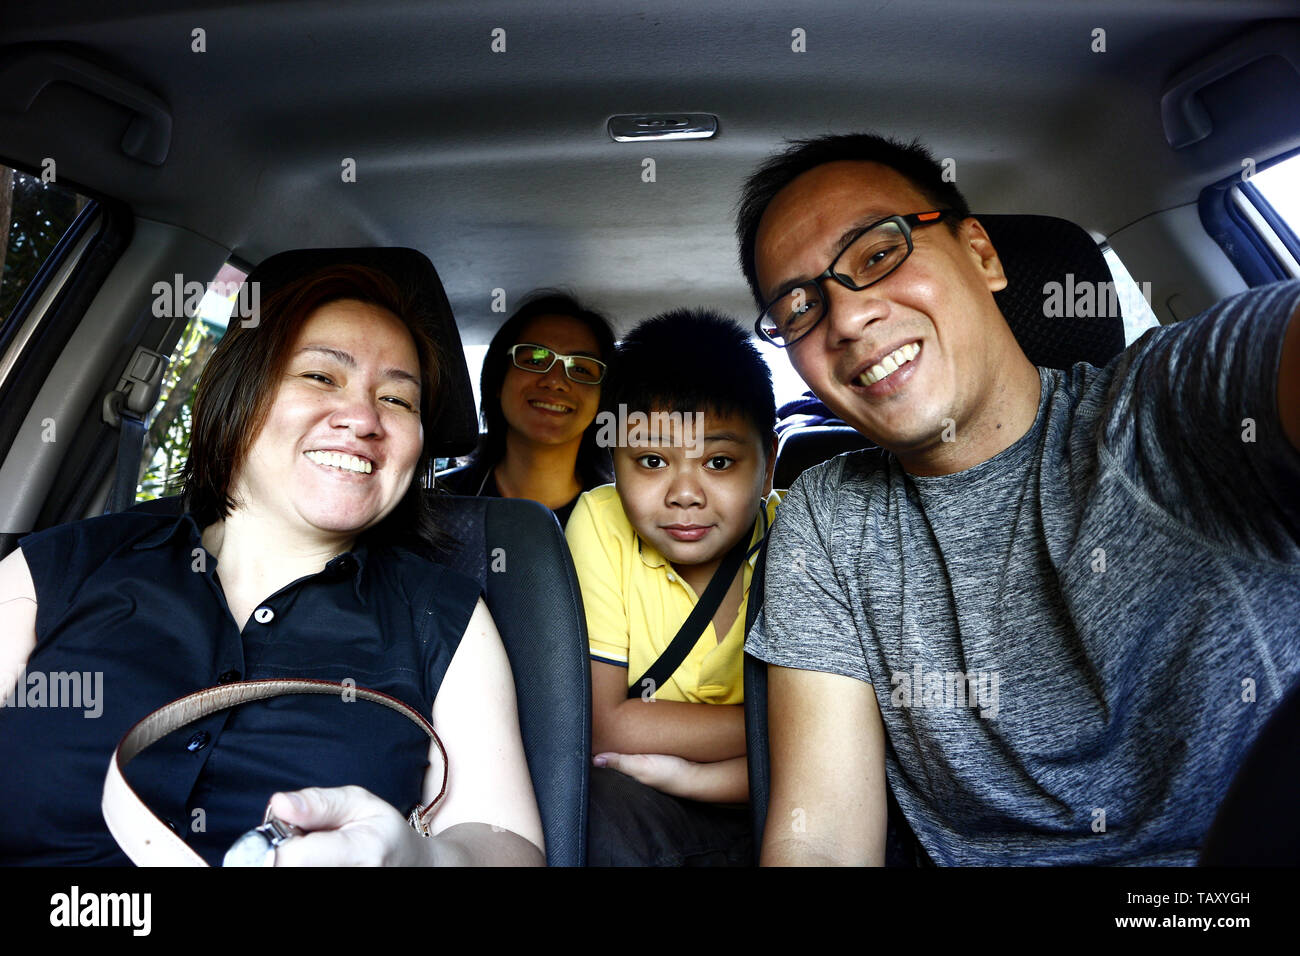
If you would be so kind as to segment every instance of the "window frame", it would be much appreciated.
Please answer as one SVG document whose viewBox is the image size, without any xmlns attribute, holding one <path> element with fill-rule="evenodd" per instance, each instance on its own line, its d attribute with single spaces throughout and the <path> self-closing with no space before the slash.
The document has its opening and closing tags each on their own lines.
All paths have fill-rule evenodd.
<svg viewBox="0 0 1300 956">
<path fill-rule="evenodd" d="M 8 356 L 10 347 L 22 335 L 21 349 L 12 356 L 5 379 L 0 384 L 0 406 L 7 412 L 0 421 L 0 462 L 7 461 L 37 397 L 110 273 L 130 244 L 134 232 L 135 216 L 127 204 L 68 179 L 63 184 L 89 201 L 16 301 L 12 316 L 0 338 L 0 356 Z M 21 532 L 0 528 L 0 557 L 10 552 Z M 35 175 L 27 165 L 0 155 L 0 162 L 27 175 Z M 56 280 L 59 287 L 46 303 L 41 301 Z M 48 497 L 41 510 L 49 505 Z"/>
<path fill-rule="evenodd" d="M 1284 251 L 1300 266 L 1300 241 L 1293 228 L 1280 217 L 1256 187 L 1238 172 L 1206 187 L 1197 200 L 1202 225 L 1237 269 L 1246 283 L 1252 287 L 1293 278 L 1289 265 L 1282 257 Z M 1257 170 L 1263 170 L 1300 155 L 1300 148 L 1271 158 Z M 1271 235 L 1261 231 L 1261 224 L 1271 230 Z"/>
</svg>

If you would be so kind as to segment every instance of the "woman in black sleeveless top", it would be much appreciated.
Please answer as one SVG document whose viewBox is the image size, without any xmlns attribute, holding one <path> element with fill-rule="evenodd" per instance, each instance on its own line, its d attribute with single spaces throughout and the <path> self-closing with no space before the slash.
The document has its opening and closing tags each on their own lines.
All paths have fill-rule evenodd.
<svg viewBox="0 0 1300 956">
<path fill-rule="evenodd" d="M 269 797 L 275 815 L 310 832 L 277 848 L 276 865 L 543 863 L 541 826 L 519 735 L 510 665 L 476 582 L 428 559 L 437 537 L 415 477 L 440 380 L 437 349 L 390 277 L 360 266 L 334 266 L 290 283 L 266 299 L 256 324 L 232 326 L 205 371 L 194 405 L 191 456 L 185 470 L 185 513 L 177 517 L 126 511 L 30 534 L 0 566 L 0 694 L 12 695 L 0 713 L 0 864 L 126 864 L 98 809 L 105 767 L 121 734 L 144 715 L 185 693 L 236 680 L 314 678 L 382 691 L 429 715 L 448 753 L 449 790 L 432 819 L 433 838 L 421 837 L 404 822 L 409 808 L 434 796 L 440 779 L 430 768 L 428 738 L 406 718 L 364 701 L 295 696 L 254 703 L 204 719 L 160 741 L 127 767 L 128 780 L 152 810 L 209 862 L 217 862 L 237 836 L 261 822 Z"/>
</svg>

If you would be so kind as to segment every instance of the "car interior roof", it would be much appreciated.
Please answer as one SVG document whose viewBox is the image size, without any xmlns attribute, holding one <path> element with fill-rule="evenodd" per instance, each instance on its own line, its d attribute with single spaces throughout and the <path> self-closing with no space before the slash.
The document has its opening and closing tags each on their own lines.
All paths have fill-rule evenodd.
<svg viewBox="0 0 1300 956">
<path fill-rule="evenodd" d="M 129 203 L 137 216 L 192 229 L 251 265 L 278 251 L 305 246 L 404 245 L 426 252 L 440 272 L 466 344 L 485 343 L 504 317 L 491 310 L 492 289 L 505 289 L 512 303 L 534 286 L 567 286 L 613 316 L 620 329 L 670 305 L 711 305 L 747 318 L 754 309 L 737 264 L 733 211 L 744 175 L 788 138 L 868 129 L 927 143 L 937 156 L 957 159 L 957 181 L 976 211 L 1061 215 L 1104 237 L 1161 210 L 1194 203 L 1203 185 L 1241 169 L 1243 143 L 1260 160 L 1300 145 L 1294 123 L 1295 75 L 1268 57 L 1250 66 L 1260 101 L 1202 142 L 1176 152 L 1164 141 L 1159 96 L 1172 75 L 1241 32 L 1251 22 L 1295 14 L 1290 0 L 1157 0 L 1136 5 L 1129 0 L 789 4 L 785 2 L 558 3 L 476 2 L 331 4 L 312 2 L 217 3 L 127 0 L 115 4 L 54 1 L 5 10 L 3 44 L 57 44 L 151 90 L 169 105 L 175 123 L 165 164 L 141 164 L 118 149 L 128 112 L 63 83 L 46 89 L 26 116 L 7 118 L 6 159 L 58 158 L 60 178 Z M 681 110 L 717 114 L 721 133 L 707 142 L 615 143 L 605 131 L 609 115 Z M 806 30 L 807 53 L 791 52 L 791 30 Z M 506 52 L 491 52 L 491 30 L 506 29 Z M 356 159 L 356 183 L 342 182 L 342 159 Z M 205 30 L 206 53 L 190 49 L 193 29 Z M 656 159 L 655 182 L 641 181 L 645 157 Z M 1091 51 L 1096 27 L 1106 30 L 1106 52 Z"/>
</svg>

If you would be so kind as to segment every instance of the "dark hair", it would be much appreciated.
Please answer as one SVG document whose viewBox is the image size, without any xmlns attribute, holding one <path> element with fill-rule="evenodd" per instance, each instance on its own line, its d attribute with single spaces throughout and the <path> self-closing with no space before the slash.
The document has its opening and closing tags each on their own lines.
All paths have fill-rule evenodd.
<svg viewBox="0 0 1300 956">
<path fill-rule="evenodd" d="M 934 207 L 953 210 L 957 215 L 946 221 L 951 232 L 957 236 L 961 221 L 970 216 L 967 202 L 955 184 L 944 180 L 944 169 L 917 139 L 908 144 L 873 134 L 850 134 L 791 141 L 786 149 L 763 162 L 746 180 L 738 206 L 736 231 L 740 246 L 740 264 L 758 308 L 765 304 L 758 282 L 755 255 L 756 236 L 762 216 L 774 197 L 800 175 L 824 164 L 840 161 L 861 161 L 878 163 L 893 169 L 909 181 Z"/>
<path fill-rule="evenodd" d="M 741 415 L 755 424 L 765 455 L 769 453 L 767 439 L 773 434 L 776 418 L 770 368 L 750 339 L 750 333 L 723 313 L 705 309 L 675 309 L 638 323 L 620 342 L 615 354 L 615 384 L 609 391 L 608 408 L 626 407 L 628 413 L 660 411 L 691 413 L 699 411 Z"/>
<path fill-rule="evenodd" d="M 486 433 L 484 444 L 473 458 L 487 462 L 491 468 L 505 456 L 508 426 L 500 402 L 500 394 L 510 363 L 507 350 L 518 342 L 523 329 L 534 318 L 549 315 L 570 317 L 586 325 L 596 339 L 600 359 L 609 364 L 614 353 L 615 337 L 609 322 L 604 316 L 584 306 L 572 295 L 559 290 L 543 289 L 529 294 L 493 337 L 484 359 L 480 380 L 481 417 Z M 608 451 L 596 444 L 597 426 L 594 420 L 583 434 L 576 462 L 576 473 L 585 488 L 612 481 L 612 468 Z M 608 374 L 602 385 L 602 404 L 611 380 Z"/>
<path fill-rule="evenodd" d="M 412 297 L 384 272 L 360 265 L 332 265 L 294 280 L 275 291 L 260 306 L 252 323 L 233 322 L 217 346 L 202 374 L 193 403 L 190 453 L 181 473 L 186 504 L 201 528 L 227 517 L 238 504 L 231 495 L 235 477 L 267 419 L 292 347 L 302 326 L 322 306 L 339 300 L 356 300 L 382 307 L 399 318 L 410 332 L 418 355 L 421 380 L 420 416 L 427 434 L 433 420 L 434 399 L 442 379 L 442 355 Z M 365 533 L 367 541 L 439 546 L 446 542 L 435 525 L 418 480 L 424 469 L 417 467 L 411 487 L 388 517 Z"/>
</svg>

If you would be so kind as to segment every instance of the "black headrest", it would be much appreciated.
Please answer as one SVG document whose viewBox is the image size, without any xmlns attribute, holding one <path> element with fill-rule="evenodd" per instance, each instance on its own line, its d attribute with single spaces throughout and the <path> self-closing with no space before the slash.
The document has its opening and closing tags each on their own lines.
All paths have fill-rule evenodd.
<svg viewBox="0 0 1300 956">
<path fill-rule="evenodd" d="M 1027 357 L 1035 365 L 1064 369 L 1080 361 L 1103 367 L 1125 347 L 1123 317 L 1118 308 L 1098 307 L 1089 316 L 1051 317 L 1045 316 L 1046 284 L 1061 283 L 1061 297 L 1073 306 L 1075 299 L 1070 290 L 1083 288 L 1082 283 L 1094 283 L 1094 292 L 1108 288 L 1099 284 L 1113 279 L 1098 245 L 1089 233 L 1070 221 L 1048 216 L 1026 215 L 978 215 L 999 255 L 1008 279 L 1007 288 L 993 295 Z M 1111 311 L 1115 314 L 1094 314 Z"/>
<path fill-rule="evenodd" d="M 789 488 L 802 471 L 811 466 L 827 460 L 841 453 L 869 446 L 871 442 L 850 426 L 841 423 L 833 426 L 821 425 L 795 426 L 783 431 L 779 439 L 777 459 L 774 475 L 774 488 Z"/>
<path fill-rule="evenodd" d="M 386 273 L 411 297 L 444 357 L 443 381 L 434 405 L 434 420 L 426 425 L 425 454 L 434 457 L 453 457 L 468 454 L 478 441 L 478 424 L 470 379 L 460 338 L 449 303 L 435 268 L 426 256 L 414 249 L 397 247 L 387 248 L 345 248 L 300 249 L 282 252 L 267 258 L 249 274 L 246 281 L 260 283 L 259 297 L 262 302 L 277 289 L 300 276 L 330 265 L 351 264 L 367 266 Z"/>
</svg>

